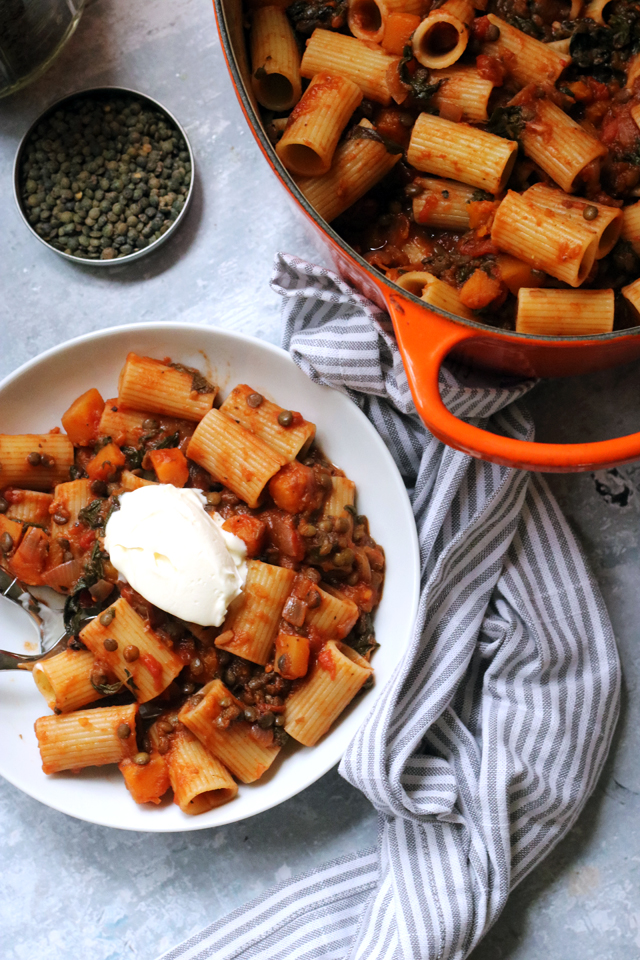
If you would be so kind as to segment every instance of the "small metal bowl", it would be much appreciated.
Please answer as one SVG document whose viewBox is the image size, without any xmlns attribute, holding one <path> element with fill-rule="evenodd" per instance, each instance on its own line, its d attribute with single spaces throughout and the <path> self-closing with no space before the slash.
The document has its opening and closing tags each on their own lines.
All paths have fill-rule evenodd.
<svg viewBox="0 0 640 960">
<path fill-rule="evenodd" d="M 91 267 L 101 267 L 120 266 L 139 259 L 155 250 L 173 236 L 185 217 L 192 198 L 195 179 L 195 162 L 190 142 L 184 129 L 170 111 L 157 101 L 147 95 L 132 89 L 113 86 L 104 86 L 77 91 L 63 98 L 50 105 L 32 124 L 22 139 L 15 158 L 13 174 L 14 194 L 17 206 L 23 221 L 33 236 L 51 251 L 69 261 Z M 137 99 L 164 114 L 183 138 L 188 152 L 191 166 L 191 180 L 182 209 L 167 231 L 158 239 L 150 242 L 148 246 L 126 255 L 111 259 L 95 259 L 73 255 L 57 249 L 39 235 L 29 222 L 26 209 L 21 196 L 21 169 L 24 152 L 29 141 L 37 126 L 54 112 L 70 102 L 82 98 L 114 97 L 119 95 Z"/>
</svg>

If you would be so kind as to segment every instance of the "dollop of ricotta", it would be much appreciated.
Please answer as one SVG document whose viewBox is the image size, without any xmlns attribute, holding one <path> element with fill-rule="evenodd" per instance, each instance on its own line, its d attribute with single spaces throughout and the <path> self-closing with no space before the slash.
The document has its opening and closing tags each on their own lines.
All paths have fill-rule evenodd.
<svg viewBox="0 0 640 960">
<path fill-rule="evenodd" d="M 199 490 L 178 488 L 167 483 L 145 486 L 121 496 L 119 510 L 111 515 L 106 526 L 105 543 L 111 562 L 132 587 L 147 600 L 161 609 L 183 620 L 205 626 L 220 626 L 224 620 L 228 606 L 241 592 L 247 573 L 245 544 L 236 536 L 222 529 L 223 519 L 204 510 L 205 497 Z"/>
</svg>

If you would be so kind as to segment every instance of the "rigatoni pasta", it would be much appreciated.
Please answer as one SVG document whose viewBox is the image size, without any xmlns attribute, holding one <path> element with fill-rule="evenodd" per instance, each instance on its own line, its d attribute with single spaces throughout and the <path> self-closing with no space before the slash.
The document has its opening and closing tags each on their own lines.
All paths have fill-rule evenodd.
<svg viewBox="0 0 640 960">
<path fill-rule="evenodd" d="M 42 760 L 43 771 L 48 774 L 69 770 L 77 770 L 90 766 L 101 766 L 119 762 L 125 758 L 134 756 L 137 752 L 135 730 L 138 708 L 135 703 L 122 706 L 100 707 L 83 711 L 39 718 L 34 725 Z"/>
<path fill-rule="evenodd" d="M 300 65 L 300 57 L 294 35 L 283 9 L 273 4 L 256 9 L 252 18 L 251 37 L 252 85 L 257 100 L 268 109 L 280 111 L 290 109 L 297 103 L 301 94 Z"/>
<path fill-rule="evenodd" d="M 503 189 L 514 166 L 518 147 L 514 142 L 506 140 L 466 124 L 460 124 L 421 112 L 414 125 L 407 153 L 408 161 L 418 170 L 435 174 L 495 193 Z"/>
<path fill-rule="evenodd" d="M 326 30 L 316 29 L 308 41 L 301 63 L 300 72 L 303 77 L 310 78 L 323 71 L 349 79 L 359 86 L 364 96 L 377 102 L 388 105 L 392 98 L 390 83 L 390 70 L 399 63 L 397 59 L 387 54 L 380 48 L 366 43 L 353 37 L 349 37 Z"/>
<path fill-rule="evenodd" d="M 75 773 L 88 766 L 117 765 L 134 803 L 159 804 L 169 789 L 184 814 L 198 815 L 233 799 L 240 783 L 253 783 L 269 769 L 287 741 L 287 704 L 300 687 L 315 690 L 322 671 L 337 679 L 326 705 L 314 699 L 305 718 L 310 730 L 327 729 L 360 687 L 353 677 L 372 678 L 369 659 L 376 645 L 370 618 L 382 595 L 385 555 L 370 535 L 367 519 L 356 511 L 356 485 L 315 446 L 315 426 L 300 413 L 280 406 L 246 383 L 233 387 L 219 409 L 210 409 L 196 425 L 196 410 L 186 403 L 184 373 L 196 396 L 201 386 L 199 372 L 176 363 L 129 354 L 122 369 L 120 392 L 145 409 L 135 410 L 118 398 L 104 404 L 98 391 L 88 390 L 73 402 L 64 416 L 79 444 L 71 446 L 69 478 L 41 490 L 0 484 L 0 566 L 28 586 L 47 585 L 64 595 L 68 648 L 35 664 L 33 678 L 53 716 L 39 718 L 35 729 L 45 773 Z M 156 373 L 167 387 L 167 398 L 161 395 L 143 371 Z M 143 370 L 141 399 L 135 400 L 134 371 Z M 215 540 L 216 563 L 211 567 L 208 538 Z M 145 576 L 139 577 L 140 563 L 126 560 L 144 555 Z M 178 610 L 168 595 L 173 591 L 180 599 Z M 232 589 L 219 585 L 229 576 Z"/>
<path fill-rule="evenodd" d="M 201 374 L 189 370 L 179 365 L 170 366 L 152 358 L 142 357 L 130 352 L 121 372 L 118 387 L 119 403 L 134 410 L 163 414 L 199 422 L 211 408 L 216 394 L 216 387 L 208 382 Z"/>
<path fill-rule="evenodd" d="M 417 61 L 424 66 L 434 69 L 449 67 L 458 61 L 466 49 L 469 38 L 469 25 L 473 21 L 474 9 L 470 0 L 447 0 L 444 4 L 431 12 L 414 33 L 412 40 L 413 53 Z"/>
<path fill-rule="evenodd" d="M 203 467 L 213 476 L 232 490 L 251 507 L 257 507 L 264 488 L 273 475 L 288 461 L 257 436 L 226 416 L 220 410 L 212 409 L 198 426 L 188 446 L 187 455 L 196 463 Z"/>
<path fill-rule="evenodd" d="M 350 647 L 330 640 L 326 645 L 309 675 L 287 701 L 285 716 L 285 730 L 295 739 L 308 746 L 313 746 L 329 729 L 353 698 L 372 675 L 371 665 Z"/>
<path fill-rule="evenodd" d="M 296 411 L 288 411 L 268 399 L 248 385 L 240 384 L 231 391 L 220 407 L 220 411 L 263 440 L 278 453 L 289 461 L 305 454 L 314 440 L 316 429 L 314 424 L 307 421 Z"/>
<path fill-rule="evenodd" d="M 521 288 L 518 293 L 518 310 L 516 324 L 516 332 L 545 336 L 587 336 L 604 333 L 610 333 L 613 328 L 614 314 L 614 293 L 612 289 L 594 291 Z"/>
<path fill-rule="evenodd" d="M 597 236 L 588 228 L 586 220 L 582 226 L 569 218 L 559 218 L 556 212 L 528 201 L 525 196 L 509 191 L 499 207 L 494 220 L 491 235 L 493 241 L 498 248 L 552 275 L 574 287 L 578 287 L 586 278 L 593 265 L 598 246 Z"/>
<path fill-rule="evenodd" d="M 372 186 L 383 178 L 399 160 L 401 156 L 389 152 L 384 144 L 375 138 L 357 136 L 345 141 L 336 152 L 331 170 L 322 177 L 298 178 L 296 181 L 301 191 L 314 208 L 329 222 L 333 220 L 364 195 Z M 372 126 L 365 118 L 358 126 L 366 130 L 373 130 Z"/>
<path fill-rule="evenodd" d="M 286 129 L 276 148 L 278 155 L 284 164 L 292 173 L 304 176 L 320 176 L 330 169 L 333 156 L 341 134 L 349 119 L 362 99 L 362 90 L 351 80 L 324 72 L 320 72 L 314 76 L 309 86 L 289 117 Z"/>
</svg>

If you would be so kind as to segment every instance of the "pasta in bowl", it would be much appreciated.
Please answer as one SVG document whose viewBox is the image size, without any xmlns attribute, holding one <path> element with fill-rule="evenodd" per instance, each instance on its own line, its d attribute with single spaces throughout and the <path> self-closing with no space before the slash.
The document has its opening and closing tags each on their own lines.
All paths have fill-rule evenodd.
<svg viewBox="0 0 640 960">
<path fill-rule="evenodd" d="M 380 438 L 355 406 L 339 394 L 310 383 L 281 350 L 259 342 L 213 330 L 165 325 L 122 328 L 82 338 L 37 359 L 10 378 L 0 390 L 5 435 L 50 437 L 61 449 L 40 449 L 40 462 L 24 468 L 21 449 L 16 461 L 21 469 L 42 470 L 41 483 L 7 486 L 50 496 L 50 527 L 22 521 L 23 532 L 2 562 L 25 579 L 38 579 L 23 564 L 39 553 L 20 544 L 49 535 L 62 563 L 41 565 L 40 578 L 70 592 L 67 615 L 85 612 L 98 615 L 77 632 L 78 647 L 43 663 L 39 684 L 55 712 L 42 720 L 42 700 L 29 675 L 1 676 L 0 721 L 7 743 L 0 772 L 26 792 L 64 812 L 110 826 L 158 831 L 192 829 L 233 821 L 271 807 L 307 786 L 335 763 L 401 656 L 417 603 L 418 570 L 415 532 L 403 484 Z M 204 626 L 158 608 L 137 592 L 134 573 L 123 584 L 104 549 L 117 502 L 138 497 L 137 516 L 146 493 L 165 487 L 206 501 L 209 513 L 244 549 L 245 583 L 218 626 Z M 65 434 L 48 432 L 53 409 L 72 412 L 62 420 L 70 437 L 86 423 L 103 438 L 96 446 L 77 445 L 72 464 L 62 448 Z M 384 559 L 362 518 L 366 512 L 387 556 L 387 581 L 376 616 L 375 686 L 349 703 L 372 675 L 370 619 L 362 606 L 374 607 L 381 593 Z M 370 561 L 368 602 L 356 558 L 359 548 Z M 125 355 L 129 354 L 116 400 L 99 407 L 95 393 L 112 396 Z M 86 474 L 73 479 L 45 475 L 72 466 Z M 148 387 L 168 373 L 156 408 Z M 59 772 L 84 766 L 79 757 L 102 764 L 120 762 L 77 773 Z M 198 406 L 186 417 L 178 383 Z M 163 796 L 170 780 L 177 803 L 149 804 Z M 258 433 L 282 439 L 280 453 Z M 35 720 L 43 756 L 39 757 L 32 730 Z M 208 384 L 221 388 L 215 406 Z M 144 405 L 129 395 L 128 389 L 144 394 Z M 85 580 L 77 586 L 78 560 Z M 3 524 L 17 523 L 7 510 Z M 167 396 L 176 406 L 166 412 Z"/>
</svg>

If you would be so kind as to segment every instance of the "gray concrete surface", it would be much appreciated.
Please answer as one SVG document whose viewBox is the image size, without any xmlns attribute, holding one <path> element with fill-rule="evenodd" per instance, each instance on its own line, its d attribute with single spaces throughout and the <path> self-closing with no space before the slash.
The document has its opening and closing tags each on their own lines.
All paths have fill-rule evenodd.
<svg viewBox="0 0 640 960">
<path fill-rule="evenodd" d="M 0 377 L 46 348 L 77 334 L 124 322 L 178 320 L 222 326 L 279 341 L 279 301 L 267 286 L 274 252 L 281 249 L 323 263 L 322 251 L 304 234 L 246 127 L 226 73 L 209 0 L 92 0 L 70 44 L 45 78 L 0 106 Z M 281 879 L 375 842 L 376 820 L 369 803 L 334 772 L 285 805 L 244 823 L 189 835 L 139 835 L 94 827 L 57 814 L 0 781 L 0 957 L 4 960 L 127 960 L 148 960 Z M 596 476 L 550 476 L 551 486 L 585 546 L 607 602 L 619 642 L 625 675 L 623 714 L 604 776 L 572 833 L 513 894 L 500 920 L 475 952 L 473 960 L 539 960 L 635 960 L 640 957 L 640 466 L 631 466 Z M 135 87 L 165 103 L 186 127 L 196 155 L 198 182 L 189 219 L 172 242 L 140 263 L 105 271 L 68 264 L 41 246 L 26 232 L 12 204 L 11 169 L 19 138 L 48 102 L 82 87 L 106 83 Z M 640 429 L 638 365 L 579 379 L 538 385 L 530 399 L 541 440 L 595 439 Z"/>
</svg>

